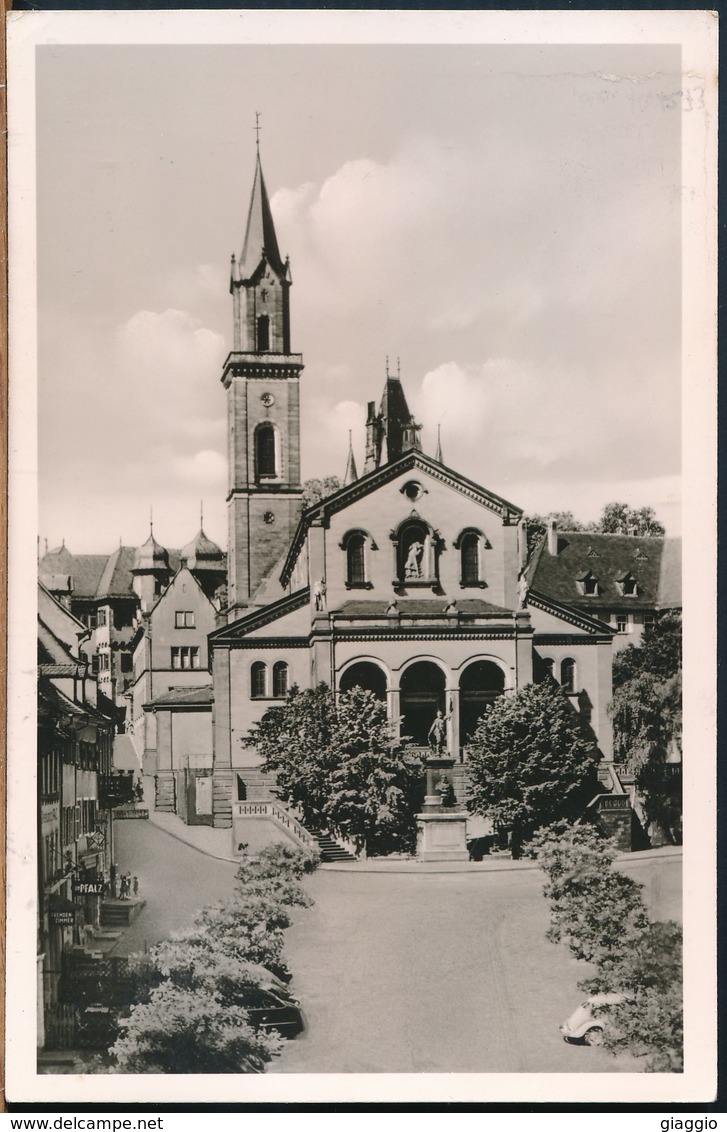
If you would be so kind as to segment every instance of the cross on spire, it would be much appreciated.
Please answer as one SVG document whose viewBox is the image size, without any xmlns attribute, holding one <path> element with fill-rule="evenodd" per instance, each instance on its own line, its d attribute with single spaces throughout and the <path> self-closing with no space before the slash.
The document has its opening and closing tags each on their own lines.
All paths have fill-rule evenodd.
<svg viewBox="0 0 727 1132">
<path fill-rule="evenodd" d="M 259 154 L 259 146 L 260 128 L 261 128 L 259 123 L 260 115 L 258 111 L 255 112 L 256 122 L 255 126 L 256 138 L 256 145 L 257 151 Z"/>
</svg>

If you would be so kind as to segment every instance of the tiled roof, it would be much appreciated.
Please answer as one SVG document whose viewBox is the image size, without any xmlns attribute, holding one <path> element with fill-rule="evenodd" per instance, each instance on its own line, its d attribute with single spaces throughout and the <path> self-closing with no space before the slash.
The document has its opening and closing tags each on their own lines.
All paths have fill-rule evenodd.
<svg viewBox="0 0 727 1132">
<path fill-rule="evenodd" d="M 47 663 L 41 662 L 39 666 L 39 673 L 44 676 L 51 677 L 74 677 L 79 675 L 79 669 L 85 670 L 85 665 L 81 666 L 77 663 L 61 664 Z"/>
<path fill-rule="evenodd" d="M 143 706 L 150 707 L 169 705 L 187 706 L 202 705 L 211 705 L 214 700 L 212 684 L 194 687 L 172 687 L 166 692 L 156 696 L 154 700 Z"/>
<path fill-rule="evenodd" d="M 133 547 L 120 546 L 110 555 L 74 555 L 64 546 L 47 553 L 41 560 L 39 566 L 39 579 L 51 593 L 68 592 L 69 584 L 74 598 L 102 599 L 134 596 L 132 571 L 138 551 Z M 166 549 L 165 552 L 171 574 L 177 574 L 181 564 L 181 555 L 178 549 Z M 226 557 L 223 553 L 221 569 L 225 569 Z"/>
<path fill-rule="evenodd" d="M 431 599 L 396 599 L 396 612 L 405 617 L 443 617 L 448 607 L 453 604 L 450 598 L 433 598 Z M 392 601 L 370 600 L 349 600 L 340 607 L 332 611 L 336 615 L 346 618 L 384 617 L 392 605 Z M 510 615 L 512 611 L 479 599 L 456 599 L 452 615 L 459 614 L 466 616 L 496 616 L 505 614 Z"/>
<path fill-rule="evenodd" d="M 119 546 L 108 558 L 96 592 L 97 598 L 134 596 L 132 569 L 136 554 L 136 548 Z"/>
<path fill-rule="evenodd" d="M 607 605 L 621 606 L 626 604 L 631 608 L 656 607 L 659 603 L 661 565 L 665 542 L 678 541 L 654 537 L 638 537 L 587 532 L 564 532 L 558 534 L 558 551 L 555 556 L 548 553 L 547 538 L 537 551 L 529 572 L 529 582 L 538 591 L 558 601 L 584 609 Z M 598 594 L 592 597 L 584 596 L 577 582 L 591 573 L 598 581 Z M 637 594 L 625 597 L 617 580 L 630 573 L 637 580 Z"/>
<path fill-rule="evenodd" d="M 39 580 L 52 590 L 50 579 L 59 575 L 71 575 L 74 598 L 91 598 L 95 597 L 108 557 L 107 555 L 73 555 L 64 547 L 50 551 L 42 558 L 39 567 Z"/>
<path fill-rule="evenodd" d="M 53 631 L 39 618 L 38 627 L 39 659 L 42 655 L 41 663 L 68 665 L 77 665 L 79 662 L 66 643 L 59 639 Z"/>
<path fill-rule="evenodd" d="M 681 548 L 681 539 L 671 538 L 664 539 L 660 571 L 658 593 L 658 603 L 661 608 L 670 608 L 681 607 L 682 597 L 681 575 L 682 571 Z"/>
</svg>

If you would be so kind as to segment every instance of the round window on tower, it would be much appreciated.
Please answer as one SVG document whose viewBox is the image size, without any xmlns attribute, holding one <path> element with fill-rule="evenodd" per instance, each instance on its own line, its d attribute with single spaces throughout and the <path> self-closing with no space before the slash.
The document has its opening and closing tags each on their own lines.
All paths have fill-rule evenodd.
<svg viewBox="0 0 727 1132">
<path fill-rule="evenodd" d="M 271 407 L 275 402 L 275 398 L 273 394 L 269 392 L 264 392 L 260 398 L 261 401 L 265 407 Z"/>
<path fill-rule="evenodd" d="M 264 522 L 269 525 L 275 523 L 275 517 L 272 511 L 266 511 L 263 516 Z"/>
</svg>

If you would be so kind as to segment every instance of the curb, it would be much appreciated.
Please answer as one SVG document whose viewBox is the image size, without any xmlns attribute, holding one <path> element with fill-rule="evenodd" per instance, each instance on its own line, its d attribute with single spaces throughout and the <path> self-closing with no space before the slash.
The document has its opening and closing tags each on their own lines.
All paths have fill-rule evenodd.
<svg viewBox="0 0 727 1132">
<path fill-rule="evenodd" d="M 149 822 L 157 829 L 202 854 L 213 859 L 224 861 L 228 863 L 239 864 L 239 858 L 232 855 L 225 855 L 213 852 L 196 844 L 190 839 L 177 832 L 176 830 L 168 828 L 154 819 L 150 812 Z"/>
<path fill-rule="evenodd" d="M 471 861 L 455 862 L 419 862 L 412 858 L 399 861 L 372 861 L 364 860 L 346 863 L 329 862 L 319 865 L 319 871 L 351 873 L 409 874 L 416 875 L 433 874 L 531 871 L 540 868 L 532 859 L 514 861 L 510 858 L 478 862 Z M 620 854 L 616 861 L 624 864 L 673 858 L 682 856 L 682 846 L 668 846 L 660 848 Z M 220 854 L 199 846 L 176 830 L 168 828 L 154 819 L 150 811 L 149 820 L 158 830 L 210 858 L 239 865 L 237 856 Z"/>
</svg>

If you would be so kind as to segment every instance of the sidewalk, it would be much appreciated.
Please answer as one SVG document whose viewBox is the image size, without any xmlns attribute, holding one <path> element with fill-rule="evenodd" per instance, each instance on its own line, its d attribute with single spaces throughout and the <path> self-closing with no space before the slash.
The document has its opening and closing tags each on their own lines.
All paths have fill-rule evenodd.
<svg viewBox="0 0 727 1132">
<path fill-rule="evenodd" d="M 497 854 L 480 862 L 464 861 L 422 862 L 413 858 L 397 857 L 364 859 L 347 863 L 325 863 L 320 865 L 321 870 L 360 873 L 439 873 L 519 871 L 537 869 L 537 864 L 532 859 L 514 860 L 504 855 Z M 232 829 L 217 829 L 207 826 L 188 826 L 176 815 L 155 811 L 149 804 L 149 820 L 166 833 L 211 857 L 230 862 L 239 861 L 232 848 Z M 667 857 L 682 857 L 682 847 L 666 846 L 661 848 L 621 854 L 619 859 L 630 863 Z"/>
</svg>

